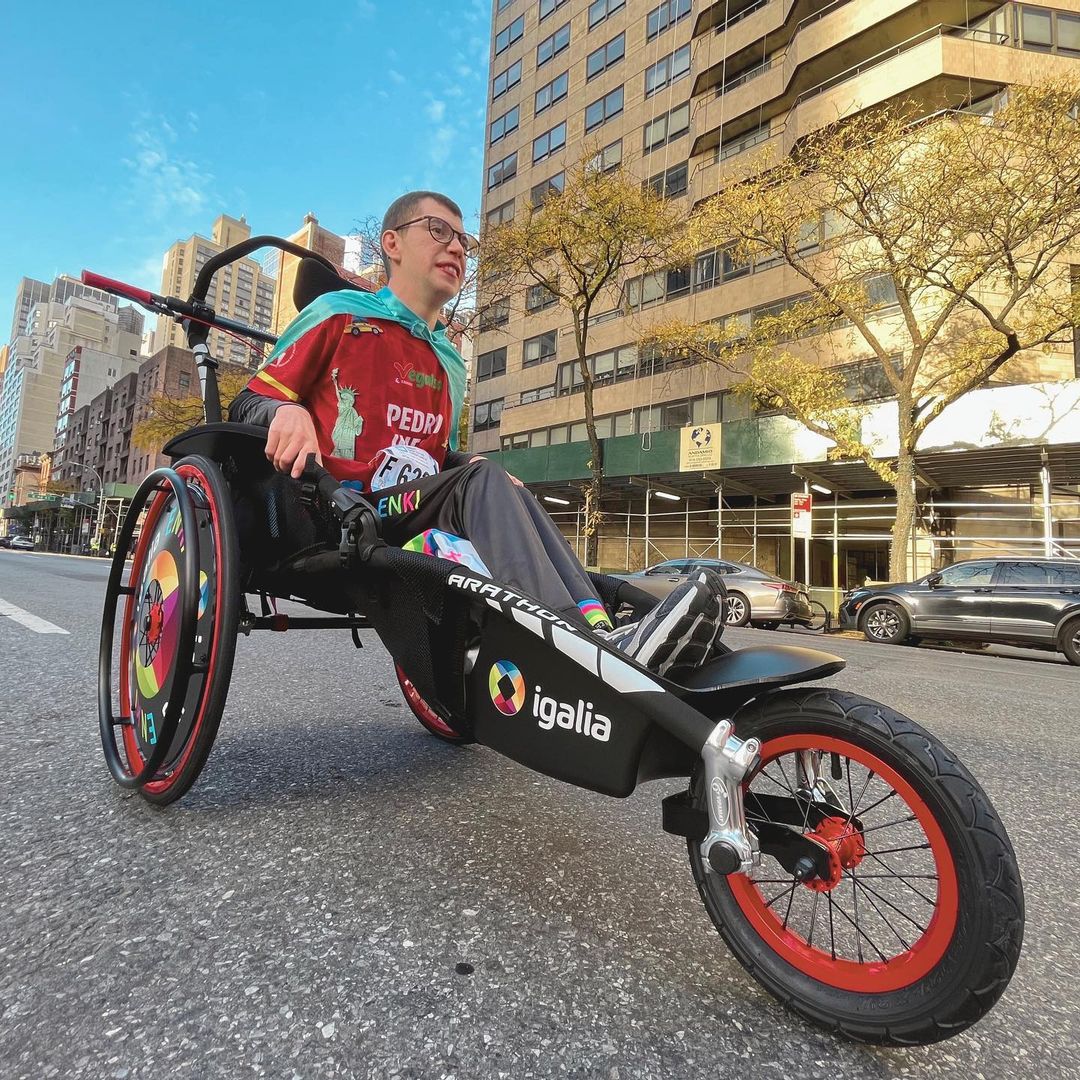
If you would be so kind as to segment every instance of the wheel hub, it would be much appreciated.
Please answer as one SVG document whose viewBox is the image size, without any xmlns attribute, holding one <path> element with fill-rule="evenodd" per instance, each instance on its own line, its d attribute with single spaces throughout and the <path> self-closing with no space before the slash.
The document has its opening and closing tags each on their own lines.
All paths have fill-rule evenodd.
<svg viewBox="0 0 1080 1080">
<path fill-rule="evenodd" d="M 143 622 L 143 633 L 146 643 L 150 645 L 156 645 L 160 639 L 164 624 L 164 611 L 162 602 L 150 601 Z"/>
<path fill-rule="evenodd" d="M 821 874 L 804 883 L 807 887 L 816 892 L 832 891 L 840 882 L 844 871 L 853 869 L 860 864 L 866 853 L 865 845 L 861 831 L 849 818 L 832 816 L 822 820 L 812 833 L 807 834 L 807 838 L 824 847 L 828 854 L 828 869 L 826 874 Z"/>
</svg>

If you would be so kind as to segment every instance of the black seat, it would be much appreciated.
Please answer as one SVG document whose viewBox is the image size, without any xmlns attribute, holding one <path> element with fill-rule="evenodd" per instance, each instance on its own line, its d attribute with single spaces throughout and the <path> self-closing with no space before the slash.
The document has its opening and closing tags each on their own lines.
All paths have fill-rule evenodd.
<svg viewBox="0 0 1080 1080">
<path fill-rule="evenodd" d="M 305 258 L 300 261 L 293 288 L 293 304 L 300 312 L 319 296 L 329 292 L 346 290 L 362 292 L 366 290 L 331 271 L 321 262 L 312 258 Z"/>
</svg>

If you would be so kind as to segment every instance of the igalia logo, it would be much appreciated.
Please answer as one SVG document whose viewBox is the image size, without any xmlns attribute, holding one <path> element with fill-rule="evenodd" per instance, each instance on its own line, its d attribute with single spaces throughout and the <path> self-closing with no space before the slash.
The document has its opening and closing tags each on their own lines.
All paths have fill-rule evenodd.
<svg viewBox="0 0 1080 1080">
<path fill-rule="evenodd" d="M 489 674 L 489 691 L 492 702 L 499 711 L 505 715 L 516 715 L 525 702 L 525 682 L 520 670 L 510 661 L 497 661 L 491 668 Z"/>
<path fill-rule="evenodd" d="M 611 726 L 610 719 L 603 714 L 593 713 L 593 703 L 579 700 L 573 705 L 543 695 L 541 686 L 537 685 L 534 690 L 533 705 L 533 714 L 538 720 L 539 726 L 544 730 L 550 730 L 555 726 L 589 736 L 597 741 L 606 742 L 610 740 Z"/>
</svg>

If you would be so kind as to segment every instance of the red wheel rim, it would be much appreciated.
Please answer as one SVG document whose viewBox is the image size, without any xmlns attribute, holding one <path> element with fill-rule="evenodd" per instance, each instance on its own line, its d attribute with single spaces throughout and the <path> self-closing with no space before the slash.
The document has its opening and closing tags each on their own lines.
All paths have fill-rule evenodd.
<svg viewBox="0 0 1080 1080">
<path fill-rule="evenodd" d="M 406 701 L 413 713 L 422 724 L 434 733 L 443 737 L 454 739 L 461 739 L 460 734 L 451 727 L 439 716 L 419 693 L 400 665 L 395 664 L 395 669 L 400 686 Z"/>
<path fill-rule="evenodd" d="M 182 751 L 176 760 L 169 764 L 165 774 L 146 783 L 143 787 L 150 794 L 160 794 L 168 789 L 181 773 L 195 747 L 204 716 L 207 692 L 216 661 L 224 614 L 224 605 L 217 601 L 214 612 L 214 621 L 208 665 L 202 678 L 195 714 Z M 222 567 L 221 557 L 222 543 L 220 520 L 209 481 L 199 468 L 192 465 L 181 465 L 177 471 L 186 480 L 195 480 L 204 496 L 211 520 L 215 557 L 215 586 L 220 596 Z M 131 689 L 129 665 L 126 660 L 130 650 L 137 596 L 128 595 L 124 613 L 120 652 L 120 682 L 119 689 L 121 708 L 131 714 Z M 162 513 L 171 498 L 163 492 L 155 498 L 147 512 L 132 561 L 131 582 L 135 581 L 146 555 L 146 551 Z M 131 763 L 144 761 L 133 727 L 123 727 L 123 742 L 130 769 L 134 773 Z M 200 618 L 205 608 L 206 600 L 201 595 L 199 609 Z"/>
<path fill-rule="evenodd" d="M 872 870 L 861 875 L 852 869 L 836 887 L 852 897 L 842 910 L 841 899 L 825 893 L 830 936 L 823 929 L 815 940 L 816 914 L 822 893 L 798 883 L 772 859 L 749 875 L 732 875 L 725 879 L 743 914 L 762 940 L 780 957 L 805 974 L 838 989 L 862 993 L 884 993 L 906 988 L 929 974 L 942 959 L 951 942 L 958 918 L 959 890 L 955 865 L 944 834 L 927 805 L 907 780 L 872 752 L 841 739 L 801 734 L 767 741 L 762 748 L 762 761 L 750 784 L 765 776 L 776 783 L 775 774 L 764 772 L 771 762 L 782 764 L 783 755 L 812 750 L 846 757 L 849 784 L 853 761 L 870 775 L 864 793 L 876 776 L 882 787 L 891 787 L 893 794 L 872 803 L 866 817 L 851 798 L 865 830 L 861 835 Z M 934 874 L 897 874 L 904 888 L 920 896 L 914 917 L 879 891 L 884 874 L 875 874 L 874 862 L 888 868 L 899 853 L 922 848 L 922 854 L 909 856 L 933 867 Z M 892 925 L 891 947 L 867 936 L 868 927 L 860 931 L 858 906 L 861 898 L 867 912 L 876 907 L 875 924 Z M 819 899 L 800 903 L 800 911 L 811 904 L 810 934 L 801 934 L 790 913 L 796 896 L 802 893 Z M 924 843 L 910 848 L 895 841 L 897 828 L 909 832 L 916 827 L 922 831 Z M 889 805 L 887 813 L 898 814 L 897 797 L 905 802 L 907 815 L 892 822 L 880 822 L 868 814 Z M 836 925 L 843 927 L 845 940 L 858 942 L 854 949 L 836 949 Z M 787 888 L 776 897 L 766 898 L 784 880 L 771 872 L 777 871 L 792 883 L 790 901 Z M 934 903 L 925 927 L 919 919 L 924 918 L 928 899 Z M 845 951 L 858 953 L 856 960 L 840 954 Z M 854 930 L 850 929 L 852 905 L 854 909 Z"/>
</svg>

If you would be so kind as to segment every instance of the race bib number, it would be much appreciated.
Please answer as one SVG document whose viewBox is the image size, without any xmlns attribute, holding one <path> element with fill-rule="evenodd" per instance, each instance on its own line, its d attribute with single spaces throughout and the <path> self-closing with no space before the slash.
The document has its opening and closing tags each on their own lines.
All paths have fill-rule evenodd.
<svg viewBox="0 0 1080 1080">
<path fill-rule="evenodd" d="M 440 471 L 435 459 L 426 451 L 408 444 L 401 444 L 385 448 L 376 455 L 374 471 L 371 482 L 372 492 L 411 483 L 424 477 L 435 475 Z"/>
</svg>

